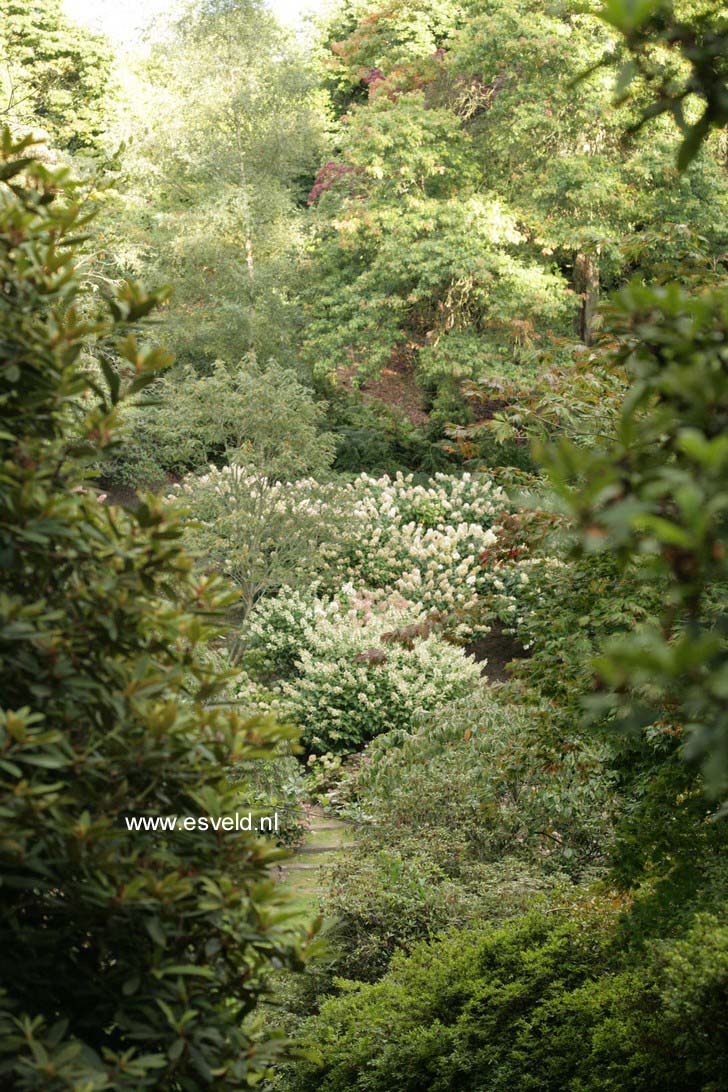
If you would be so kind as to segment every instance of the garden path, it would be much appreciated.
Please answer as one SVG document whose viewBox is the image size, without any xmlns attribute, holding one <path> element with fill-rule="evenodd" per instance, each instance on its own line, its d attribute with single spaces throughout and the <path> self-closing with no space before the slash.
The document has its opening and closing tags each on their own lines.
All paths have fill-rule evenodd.
<svg viewBox="0 0 728 1092">
<path fill-rule="evenodd" d="M 279 875 L 307 912 L 317 912 L 319 899 L 327 882 L 327 875 L 346 852 L 354 847 L 352 826 L 325 813 L 320 807 L 310 805 L 306 808 L 308 816 L 308 828 L 301 844 L 297 847 L 291 860 L 280 866 Z"/>
</svg>

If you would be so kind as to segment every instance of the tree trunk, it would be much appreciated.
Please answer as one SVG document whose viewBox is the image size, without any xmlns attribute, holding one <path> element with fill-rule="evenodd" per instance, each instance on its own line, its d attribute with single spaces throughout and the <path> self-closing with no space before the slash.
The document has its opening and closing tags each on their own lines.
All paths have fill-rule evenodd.
<svg viewBox="0 0 728 1092">
<path fill-rule="evenodd" d="M 599 268 L 595 257 L 579 251 L 575 256 L 574 263 L 574 289 L 578 297 L 578 307 L 575 319 L 575 333 L 585 345 L 589 345 L 591 341 L 591 328 L 594 316 L 599 300 Z"/>
<path fill-rule="evenodd" d="M 238 162 L 240 189 L 244 204 L 244 241 L 245 257 L 248 279 L 248 290 L 250 306 L 250 325 L 249 348 L 254 352 L 255 344 L 256 306 L 255 272 L 252 227 L 249 194 L 240 119 L 237 109 L 233 107 L 233 119 Z"/>
<path fill-rule="evenodd" d="M 252 298 L 254 291 L 254 266 L 253 257 L 252 238 L 248 224 L 246 224 L 245 248 L 246 254 L 246 265 L 247 265 L 251 296 Z"/>
</svg>

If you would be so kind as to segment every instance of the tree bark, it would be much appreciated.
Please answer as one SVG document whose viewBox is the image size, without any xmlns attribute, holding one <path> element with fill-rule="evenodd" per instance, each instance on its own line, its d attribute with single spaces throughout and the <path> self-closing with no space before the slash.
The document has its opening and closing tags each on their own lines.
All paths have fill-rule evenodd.
<svg viewBox="0 0 728 1092">
<path fill-rule="evenodd" d="M 573 276 L 574 288 L 578 298 L 578 306 L 575 318 L 575 333 L 584 344 L 588 346 L 591 342 L 591 328 L 599 300 L 599 268 L 596 259 L 591 255 L 579 251 L 574 257 L 574 272 Z"/>
</svg>

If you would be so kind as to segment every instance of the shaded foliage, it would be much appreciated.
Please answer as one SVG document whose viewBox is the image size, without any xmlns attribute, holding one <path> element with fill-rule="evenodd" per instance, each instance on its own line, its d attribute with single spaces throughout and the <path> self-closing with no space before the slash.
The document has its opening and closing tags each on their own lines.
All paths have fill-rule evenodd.
<svg viewBox="0 0 728 1092">
<path fill-rule="evenodd" d="M 20 1089 L 237 1088 L 264 1072 L 279 1048 L 245 1020 L 264 995 L 271 964 L 296 966 L 302 944 L 269 877 L 276 850 L 252 834 L 205 831 L 133 833 L 126 818 L 206 813 L 217 818 L 245 807 L 245 785 L 230 786 L 225 770 L 228 765 L 267 756 L 291 733 L 268 718 L 246 721 L 230 707 L 210 704 L 229 679 L 211 664 L 205 645 L 218 637 L 235 594 L 218 578 L 199 578 L 181 544 L 182 528 L 158 502 L 148 498 L 132 513 L 101 504 L 85 467 L 114 441 L 120 401 L 135 397 L 169 361 L 168 353 L 140 348 L 133 332 L 161 299 L 126 284 L 86 320 L 78 313 L 77 237 L 84 224 L 67 175 L 40 167 L 28 142 L 15 145 L 5 131 L 0 170 L 0 316 L 2 327 L 2 475 L 0 479 L 0 668 L 4 682 L 0 732 L 2 806 L 0 810 L 0 965 L 5 986 L 0 1015 L 0 1070 L 4 1084 Z M 104 378 L 92 380 L 79 364 L 82 352 L 98 353 Z"/>
</svg>

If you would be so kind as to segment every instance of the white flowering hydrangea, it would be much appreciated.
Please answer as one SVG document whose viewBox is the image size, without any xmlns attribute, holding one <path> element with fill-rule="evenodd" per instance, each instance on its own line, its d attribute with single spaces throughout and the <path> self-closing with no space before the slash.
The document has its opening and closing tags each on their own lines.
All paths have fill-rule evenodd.
<svg viewBox="0 0 728 1092">
<path fill-rule="evenodd" d="M 504 493 L 487 478 L 465 474 L 460 477 L 439 473 L 425 485 L 416 483 L 412 475 L 376 478 L 362 474 L 344 489 L 343 501 L 350 518 L 346 530 L 327 559 L 330 580 L 343 577 L 355 583 L 396 593 L 428 613 L 466 616 L 477 606 L 479 593 L 484 584 L 480 555 L 497 541 L 492 526 L 510 503 Z M 463 617 L 457 632 L 465 638 L 471 633 Z"/>
<path fill-rule="evenodd" d="M 526 624 L 534 598 L 538 596 L 538 589 L 551 571 L 565 566 L 558 558 L 537 556 L 524 558 L 507 564 L 502 564 L 493 568 L 483 568 L 479 585 L 481 594 L 488 607 L 490 613 L 496 616 L 507 626 L 508 630 L 518 634 Z M 526 643 L 524 647 L 529 648 L 530 644 Z"/>
<path fill-rule="evenodd" d="M 295 584 L 304 587 L 316 578 L 321 553 L 337 536 L 340 517 L 336 499 L 341 491 L 338 486 L 308 479 L 292 482 L 278 481 L 240 466 L 227 466 L 220 469 L 211 467 L 206 475 L 190 475 L 176 487 L 175 493 L 192 517 L 186 528 L 187 545 L 206 565 L 228 575 L 239 589 L 241 611 L 246 617 L 260 598 L 274 594 L 281 586 Z"/>
<path fill-rule="evenodd" d="M 313 585 L 306 593 L 286 586 L 274 597 L 260 600 L 253 614 L 247 636 L 248 650 L 245 661 L 258 673 L 270 678 L 283 677 L 290 674 L 320 620 L 340 617 L 347 600 L 345 596 L 326 600 L 315 595 L 315 585 Z"/>
<path fill-rule="evenodd" d="M 286 712 L 301 726 L 306 744 L 313 752 L 351 752 L 378 734 L 396 728 L 410 730 L 418 716 L 470 691 L 480 684 L 480 667 L 461 650 L 435 635 L 418 637 L 407 644 L 387 637 L 412 621 L 412 608 L 408 604 L 381 610 L 374 595 L 353 596 L 346 609 L 319 615 L 305 632 L 300 657 L 297 663 L 297 677 L 280 684 Z"/>
<path fill-rule="evenodd" d="M 303 618 L 313 610 L 325 615 L 341 610 L 343 584 L 378 590 L 387 598 L 398 597 L 410 604 L 410 621 L 423 615 L 446 617 L 448 633 L 466 641 L 488 630 L 489 620 L 496 616 L 510 626 L 517 626 L 522 616 L 523 589 L 537 570 L 537 562 L 518 557 L 504 562 L 499 556 L 499 525 L 512 506 L 506 494 L 485 475 L 436 475 L 421 485 L 411 474 L 377 478 L 364 474 L 349 482 L 320 483 L 308 478 L 288 483 L 266 482 L 264 502 L 254 499 L 261 478 L 239 467 L 228 467 L 186 479 L 176 490 L 202 525 L 190 530 L 190 539 L 211 564 L 232 575 L 254 608 L 251 636 L 263 674 L 279 675 L 288 671 L 301 646 Z M 295 581 L 298 592 L 284 588 Z"/>
<path fill-rule="evenodd" d="M 240 504 L 241 499 L 257 494 L 263 488 L 281 514 L 293 508 L 318 517 L 328 517 L 338 502 L 341 487 L 331 484 L 325 484 L 311 478 L 303 478 L 292 482 L 271 480 L 260 474 L 241 466 L 226 465 L 220 468 L 210 465 L 206 474 L 191 474 L 172 486 L 173 495 L 193 509 L 195 518 L 206 522 L 215 520 L 222 511 L 230 512 Z"/>
</svg>

